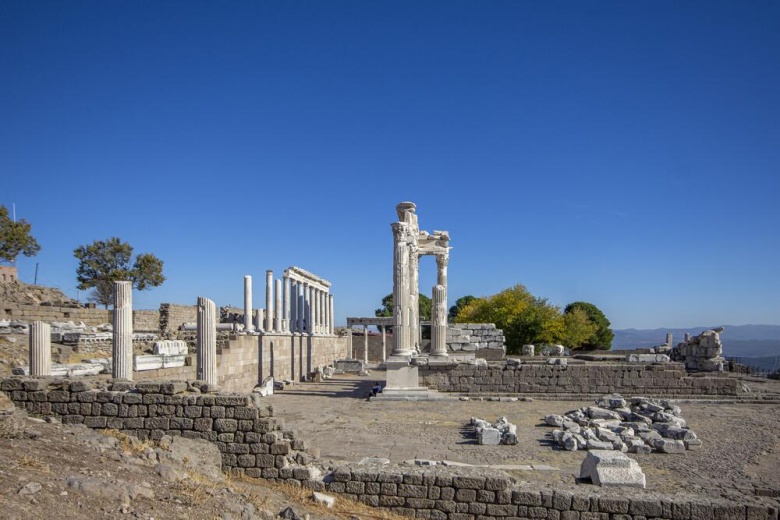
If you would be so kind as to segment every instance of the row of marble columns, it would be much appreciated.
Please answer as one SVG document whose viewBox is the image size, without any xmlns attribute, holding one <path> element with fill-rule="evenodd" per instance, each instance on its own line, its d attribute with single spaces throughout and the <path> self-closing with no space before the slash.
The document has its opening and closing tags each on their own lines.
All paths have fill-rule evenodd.
<svg viewBox="0 0 780 520">
<path fill-rule="evenodd" d="M 259 321 L 258 328 L 265 332 L 291 332 L 321 335 L 334 335 L 334 297 L 327 291 L 308 283 L 292 279 L 287 276 L 274 280 L 273 271 L 269 269 L 266 273 L 266 305 L 263 313 L 264 319 Z M 244 279 L 244 312 L 245 332 L 255 332 L 255 325 L 252 319 L 253 314 L 252 303 L 252 278 L 248 274 Z"/>
<path fill-rule="evenodd" d="M 352 327 L 348 327 L 347 330 L 348 340 L 347 345 L 348 347 L 347 358 L 352 359 L 354 358 L 353 338 L 353 331 Z M 368 326 L 364 324 L 363 328 L 364 340 L 363 360 L 366 365 L 369 361 L 368 352 L 369 352 L 368 345 Z M 386 337 L 386 332 L 385 327 L 380 325 L 379 328 L 382 334 L 382 352 L 381 361 L 384 362 L 387 360 Z"/>
</svg>

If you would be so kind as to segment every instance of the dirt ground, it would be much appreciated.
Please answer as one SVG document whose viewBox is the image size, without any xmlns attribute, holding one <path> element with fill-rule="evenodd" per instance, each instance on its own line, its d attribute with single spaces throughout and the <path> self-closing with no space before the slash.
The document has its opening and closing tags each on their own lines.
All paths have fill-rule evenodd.
<svg viewBox="0 0 780 520">
<path fill-rule="evenodd" d="M 532 467 L 508 471 L 519 480 L 554 486 L 575 486 L 585 451 L 569 452 L 552 446 L 544 436 L 554 428 L 543 425 L 543 417 L 590 405 L 592 401 L 555 401 L 541 400 L 508 402 L 451 400 L 427 402 L 367 401 L 366 397 L 373 383 L 384 378 L 382 373 L 376 372 L 367 377 L 340 376 L 322 383 L 297 384 L 269 397 L 277 414 L 285 419 L 287 426 L 297 430 L 321 450 L 321 458 L 334 460 L 357 461 L 364 457 L 382 457 L 398 463 L 414 458 L 495 466 L 518 465 Z M 647 475 L 647 490 L 667 493 L 683 492 L 738 499 L 745 494 L 780 495 L 780 404 L 719 404 L 690 401 L 681 403 L 682 415 L 704 444 L 700 449 L 679 454 L 632 454 Z M 502 415 L 517 426 L 519 442 L 516 446 L 479 446 L 466 426 L 472 416 L 495 422 Z M 776 382 L 749 382 L 755 386 L 764 384 L 777 386 Z"/>
<path fill-rule="evenodd" d="M 82 428 L 27 419 L 17 419 L 21 426 L 10 436 L 0 428 L 0 519 L 75 518 L 95 519 L 121 517 L 149 519 L 272 519 L 289 506 L 303 519 L 396 518 L 390 514 L 338 499 L 336 511 L 313 504 L 310 492 L 250 479 L 210 480 L 203 468 L 189 467 L 184 460 L 171 460 L 163 447 L 143 444 L 126 439 L 105 440 L 107 436 Z M 553 429 L 542 424 L 542 417 L 591 404 L 591 400 L 573 401 L 529 400 L 525 401 L 451 400 L 429 402 L 367 401 L 366 396 L 374 382 L 384 380 L 384 374 L 378 371 L 367 377 L 340 376 L 322 383 L 298 383 L 267 398 L 287 424 L 320 449 L 322 460 L 355 462 L 364 457 L 382 457 L 398 462 L 420 459 L 502 467 L 518 480 L 534 486 L 577 489 L 592 485 L 576 481 L 585 452 L 569 452 L 553 447 L 544 435 Z M 652 492 L 729 498 L 737 501 L 753 495 L 780 497 L 780 399 L 762 404 L 681 401 L 682 415 L 704 444 L 700 449 L 677 455 L 655 453 L 633 456 L 647 475 L 647 489 Z M 494 421 L 503 415 L 518 426 L 519 443 L 515 446 L 478 446 L 466 425 L 472 416 Z M 780 394 L 780 381 L 748 381 L 758 394 Z"/>
</svg>

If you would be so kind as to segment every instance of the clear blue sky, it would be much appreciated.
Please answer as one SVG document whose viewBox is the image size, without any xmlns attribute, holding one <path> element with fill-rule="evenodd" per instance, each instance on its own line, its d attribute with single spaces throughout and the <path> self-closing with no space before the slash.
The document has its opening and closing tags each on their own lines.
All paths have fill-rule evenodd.
<svg viewBox="0 0 780 520">
<path fill-rule="evenodd" d="M 134 294 L 135 308 L 157 308 L 161 302 L 194 304 L 200 294 L 223 304 L 242 305 L 243 275 L 254 275 L 256 307 L 264 305 L 264 270 L 298 265 L 333 282 L 338 325 L 348 316 L 371 315 L 392 284 L 392 223 L 396 202 L 416 201 L 422 229 L 451 232 L 450 303 L 464 294 L 488 295 L 519 282 L 561 307 L 576 299 L 596 303 L 618 329 L 780 322 L 780 2 L 458 2 L 273 1 L 55 2 L 0 1 L 0 202 L 31 223 L 42 250 L 36 258 L 18 260 L 21 278 L 30 284 L 39 263 L 38 281 L 76 296 L 74 248 L 113 235 L 164 259 L 167 282 L 158 288 Z M 428 294 L 435 279 L 435 262 L 423 259 L 420 290 Z"/>
</svg>

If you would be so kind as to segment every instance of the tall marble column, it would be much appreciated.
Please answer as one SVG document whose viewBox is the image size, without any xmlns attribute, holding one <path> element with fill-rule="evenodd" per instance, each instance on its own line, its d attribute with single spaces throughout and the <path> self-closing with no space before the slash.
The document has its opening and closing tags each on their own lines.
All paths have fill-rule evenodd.
<svg viewBox="0 0 780 520">
<path fill-rule="evenodd" d="M 214 302 L 207 298 L 203 297 L 198 297 L 197 302 L 198 311 L 197 320 L 197 378 L 211 385 L 217 385 L 216 348 L 216 324 L 218 320 L 216 306 Z"/>
<path fill-rule="evenodd" d="M 40 321 L 33 321 L 30 326 L 30 341 L 29 358 L 30 376 L 51 376 L 51 328 L 50 324 Z"/>
<path fill-rule="evenodd" d="M 379 327 L 381 327 L 382 337 L 382 362 L 386 361 L 387 357 L 386 342 L 386 327 L 383 325 Z"/>
<path fill-rule="evenodd" d="M 283 308 L 282 317 L 282 331 L 288 332 L 290 328 L 289 324 L 290 322 L 290 297 L 291 281 L 286 275 L 283 279 L 283 297 L 282 310 Z"/>
<path fill-rule="evenodd" d="M 353 345 L 352 341 L 353 341 L 352 327 L 348 325 L 347 330 L 347 359 L 354 359 L 353 352 Z"/>
<path fill-rule="evenodd" d="M 326 305 L 326 294 L 324 291 L 320 291 L 319 295 L 320 317 L 320 334 L 327 334 L 326 326 L 327 317 L 326 319 L 327 312 Z"/>
<path fill-rule="evenodd" d="M 443 285 L 437 285 L 433 287 L 432 318 L 432 339 L 430 356 L 444 357 L 448 356 L 446 347 L 447 325 L 447 315 L 446 292 Z"/>
<path fill-rule="evenodd" d="M 312 315 L 312 287 L 306 283 L 304 285 L 304 304 L 305 326 L 305 332 L 309 334 L 313 334 Z"/>
<path fill-rule="evenodd" d="M 364 326 L 364 364 L 368 364 L 369 359 L 368 352 L 368 326 Z"/>
<path fill-rule="evenodd" d="M 449 253 L 436 254 L 437 272 L 437 285 L 443 286 L 444 290 L 444 304 L 446 307 L 447 301 L 448 269 Z"/>
<path fill-rule="evenodd" d="M 274 327 L 274 331 L 278 332 L 282 330 L 282 281 L 278 278 L 275 282 L 275 290 Z"/>
<path fill-rule="evenodd" d="M 408 224 L 401 222 L 396 222 L 391 225 L 394 237 L 393 282 L 394 318 L 393 355 L 404 356 L 411 355 L 409 322 L 411 313 L 409 307 L 409 250 L 407 242 L 408 232 Z"/>
<path fill-rule="evenodd" d="M 328 297 L 329 319 L 329 328 L 328 332 L 330 335 L 334 335 L 335 331 L 334 301 L 333 295 L 329 293 Z"/>
<path fill-rule="evenodd" d="M 112 374 L 114 378 L 132 380 L 133 374 L 133 355 L 132 336 L 133 332 L 132 301 L 132 281 L 115 281 L 114 286 L 113 335 L 112 364 Z"/>
<path fill-rule="evenodd" d="M 298 283 L 298 308 L 297 323 L 298 331 L 302 333 L 305 332 L 305 283 Z"/>
<path fill-rule="evenodd" d="M 419 296 L 419 248 L 416 237 L 410 237 L 409 246 L 409 293 L 410 319 L 409 327 L 410 343 L 411 350 L 416 350 L 420 345 L 420 337 Z"/>
<path fill-rule="evenodd" d="M 265 332 L 270 332 L 274 330 L 273 323 L 274 314 L 273 309 L 273 299 L 274 295 L 273 292 L 274 288 L 273 279 L 273 270 L 266 270 L 266 297 L 265 320 Z"/>
<path fill-rule="evenodd" d="M 312 306 L 313 310 L 312 314 L 313 334 L 319 334 L 320 330 L 320 318 L 319 314 L 320 310 L 320 294 L 319 289 L 312 288 Z"/>
<path fill-rule="evenodd" d="M 245 332 L 250 333 L 254 331 L 252 307 L 252 277 L 249 275 L 245 275 L 244 280 L 244 328 Z"/>
<path fill-rule="evenodd" d="M 297 311 L 298 307 L 297 296 L 297 282 L 293 280 L 290 280 L 290 323 L 289 327 L 291 332 L 298 332 L 297 325 Z"/>
</svg>

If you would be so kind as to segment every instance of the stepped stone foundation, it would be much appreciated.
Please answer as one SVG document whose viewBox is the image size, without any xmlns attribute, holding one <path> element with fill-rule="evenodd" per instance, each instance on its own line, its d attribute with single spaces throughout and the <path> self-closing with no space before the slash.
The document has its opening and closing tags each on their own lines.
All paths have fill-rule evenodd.
<svg viewBox="0 0 780 520">
<path fill-rule="evenodd" d="M 493 393 L 544 394 L 604 394 L 617 392 L 636 395 L 703 395 L 736 396 L 741 394 L 741 386 L 738 380 L 725 377 L 711 377 L 689 376 L 682 363 L 667 363 L 656 365 L 620 363 L 612 364 L 553 365 L 547 364 L 518 364 L 495 363 L 484 366 L 469 364 L 447 365 L 419 365 L 420 384 L 444 392 L 488 394 Z"/>
</svg>

